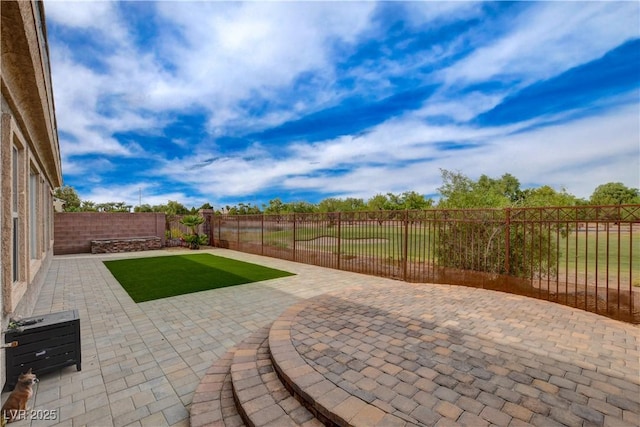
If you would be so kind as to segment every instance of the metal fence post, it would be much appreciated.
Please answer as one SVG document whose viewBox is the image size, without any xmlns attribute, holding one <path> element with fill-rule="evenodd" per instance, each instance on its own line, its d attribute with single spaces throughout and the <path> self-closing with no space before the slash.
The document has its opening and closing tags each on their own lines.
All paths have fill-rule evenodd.
<svg viewBox="0 0 640 427">
<path fill-rule="evenodd" d="M 505 274 L 509 276 L 510 270 L 510 226 L 511 208 L 505 208 L 505 267 Z"/>
<path fill-rule="evenodd" d="M 409 223 L 408 216 L 409 211 L 405 209 L 404 216 L 404 230 L 403 253 L 403 281 L 407 281 L 408 261 L 408 227 Z"/>
<path fill-rule="evenodd" d="M 341 214 L 342 213 L 338 212 L 338 218 L 337 239 L 337 269 L 340 270 L 341 266 Z"/>
<path fill-rule="evenodd" d="M 294 213 L 292 214 L 293 222 L 293 261 L 295 262 L 297 257 L 296 256 L 296 214 Z"/>
</svg>

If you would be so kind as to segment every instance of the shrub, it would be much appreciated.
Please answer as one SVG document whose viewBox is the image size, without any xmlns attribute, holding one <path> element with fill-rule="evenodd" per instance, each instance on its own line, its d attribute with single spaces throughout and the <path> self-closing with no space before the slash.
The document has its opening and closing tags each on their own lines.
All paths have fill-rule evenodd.
<svg viewBox="0 0 640 427">
<path fill-rule="evenodd" d="M 524 226 L 520 224 L 509 224 L 509 249 L 507 254 L 507 222 L 495 217 L 496 211 L 473 211 L 473 218 L 456 218 L 443 223 L 440 229 L 436 245 L 436 254 L 439 266 L 498 274 L 506 274 L 523 278 L 557 277 L 558 250 L 556 240 L 556 233 L 566 234 L 566 230 L 559 230 L 549 225 L 543 226 L 534 223 Z M 507 255 L 509 263 L 507 272 Z"/>
</svg>

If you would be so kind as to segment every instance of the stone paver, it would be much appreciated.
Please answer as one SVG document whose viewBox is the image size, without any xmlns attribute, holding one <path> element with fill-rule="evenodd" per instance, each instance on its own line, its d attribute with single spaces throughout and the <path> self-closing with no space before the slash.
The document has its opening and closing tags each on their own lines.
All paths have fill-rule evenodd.
<svg viewBox="0 0 640 427">
<path fill-rule="evenodd" d="M 233 397 L 230 369 L 232 363 L 235 350 L 232 349 L 215 362 L 207 371 L 201 382 L 196 390 L 190 409 L 190 421 L 191 427 L 200 427 L 208 425 L 217 424 L 222 426 L 243 424 L 237 411 Z"/>
<path fill-rule="evenodd" d="M 282 351 L 288 339 L 290 362 L 283 364 L 303 386 L 312 388 L 326 407 L 340 406 L 340 413 L 357 424 L 402 425 L 407 421 L 418 424 L 505 425 L 559 425 L 580 422 L 586 425 L 635 425 L 639 418 L 640 397 L 639 327 L 547 302 L 477 289 L 435 285 L 416 285 L 214 248 L 212 253 L 290 271 L 296 276 L 135 304 L 103 265 L 102 260 L 182 253 L 174 250 L 122 254 L 54 256 L 33 315 L 78 308 L 81 320 L 83 371 L 77 372 L 73 366 L 41 378 L 31 408 L 57 412 L 56 420 L 24 420 L 12 425 L 122 426 L 127 425 L 188 425 L 194 392 L 215 361 L 225 357 L 228 351 L 261 327 L 282 320 L 281 313 L 297 304 L 301 311 L 289 319 L 290 328 L 271 330 Z M 231 416 L 229 384 L 221 393 L 225 401 L 220 410 Z"/>
<path fill-rule="evenodd" d="M 321 427 L 323 424 L 316 420 L 313 415 L 294 398 L 278 378 L 271 361 L 268 343 L 269 327 L 263 327 L 239 344 L 235 351 L 230 369 L 233 389 L 238 403 L 238 412 L 243 411 L 243 418 L 250 419 L 250 425 L 258 426 L 262 425 L 293 426 L 308 422 L 309 427 Z M 251 413 L 247 410 L 257 398 L 265 402 L 265 406 L 261 406 Z"/>
<path fill-rule="evenodd" d="M 168 250 L 102 255 L 79 254 L 54 257 L 48 272 L 33 315 L 73 309 L 78 309 L 81 321 L 82 357 L 82 372 L 77 372 L 74 366 L 41 377 L 30 405 L 32 409 L 56 412 L 54 420 L 26 420 L 15 422 L 12 426 L 84 425 L 107 426 L 140 425 L 161 425 L 188 426 L 190 408 L 195 390 L 213 363 L 254 331 L 272 322 L 289 306 L 309 297 L 348 286 L 353 279 L 342 272 L 226 250 L 208 249 L 202 251 L 290 271 L 297 275 L 274 280 L 185 295 L 137 304 L 128 295 L 103 264 L 103 260 L 171 255 L 190 251 Z"/>
<path fill-rule="evenodd" d="M 299 395 L 323 399 L 308 392 L 301 380 L 305 378 L 324 377 L 333 384 L 334 392 L 341 389 L 350 396 L 336 407 L 330 402 L 322 409 L 335 413 L 341 423 L 353 423 L 355 411 L 376 408 L 383 413 L 378 419 L 394 416 L 409 423 L 435 425 L 472 424 L 481 420 L 491 425 L 504 426 L 533 424 L 600 425 L 628 422 L 624 411 L 637 414 L 640 409 L 640 362 L 638 348 L 639 328 L 546 302 L 495 292 L 446 286 L 401 283 L 377 283 L 373 282 L 314 297 L 289 308 L 274 324 L 271 333 L 272 357 Z M 288 365 L 306 373 L 301 378 Z M 330 369 L 338 363 L 343 369 Z"/>
</svg>

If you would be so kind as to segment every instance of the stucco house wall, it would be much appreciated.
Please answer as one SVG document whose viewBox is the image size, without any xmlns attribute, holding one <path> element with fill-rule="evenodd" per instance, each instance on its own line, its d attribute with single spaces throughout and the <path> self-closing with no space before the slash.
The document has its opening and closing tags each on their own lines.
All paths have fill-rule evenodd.
<svg viewBox="0 0 640 427">
<path fill-rule="evenodd" d="M 61 164 L 52 88 L 44 9 L 42 2 L 28 1 L 2 1 L 0 5 L 1 21 L 1 58 L 0 207 L 0 287 L 1 327 L 5 330 L 10 317 L 31 315 L 41 288 L 44 275 L 53 255 L 53 190 L 62 185 Z M 5 383 L 4 351 L 0 351 L 0 385 Z"/>
</svg>

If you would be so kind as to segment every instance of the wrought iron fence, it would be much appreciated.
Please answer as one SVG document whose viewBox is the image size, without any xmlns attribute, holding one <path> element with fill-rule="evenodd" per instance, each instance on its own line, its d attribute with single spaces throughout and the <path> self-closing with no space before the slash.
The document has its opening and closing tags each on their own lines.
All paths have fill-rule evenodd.
<svg viewBox="0 0 640 427">
<path fill-rule="evenodd" d="M 234 216 L 209 216 L 206 225 L 210 243 L 215 246 L 321 266 L 414 282 L 456 284 L 504 291 L 547 300 L 635 323 L 640 323 L 640 205 L 602 206 L 488 209 L 356 212 Z"/>
</svg>

